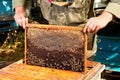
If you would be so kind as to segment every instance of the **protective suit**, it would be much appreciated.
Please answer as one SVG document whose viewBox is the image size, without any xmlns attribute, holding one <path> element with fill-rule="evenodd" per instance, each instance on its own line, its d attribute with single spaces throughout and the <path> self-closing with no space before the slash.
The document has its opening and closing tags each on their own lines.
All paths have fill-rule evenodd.
<svg viewBox="0 0 120 80">
<path fill-rule="evenodd" d="M 111 0 L 111 3 L 110 1 L 105 10 L 106 11 L 107 11 L 113 14 L 115 17 L 120 18 L 120 0 Z"/>
<path fill-rule="evenodd" d="M 37 6 L 39 6 L 41 10 L 43 17 L 50 23 L 48 24 L 61 25 L 75 25 L 75 26 L 85 22 L 88 17 L 88 12 L 89 14 L 90 7 L 92 3 L 92 0 L 73 0 L 72 4 L 71 1 L 71 0 L 69 1 L 71 2 L 66 5 L 62 6 L 57 5 L 53 3 L 53 0 L 37 0 Z M 27 10 L 26 6 L 29 4 L 26 2 L 31 0 L 12 0 L 13 4 L 13 9 L 18 6 L 24 6 Z"/>
</svg>

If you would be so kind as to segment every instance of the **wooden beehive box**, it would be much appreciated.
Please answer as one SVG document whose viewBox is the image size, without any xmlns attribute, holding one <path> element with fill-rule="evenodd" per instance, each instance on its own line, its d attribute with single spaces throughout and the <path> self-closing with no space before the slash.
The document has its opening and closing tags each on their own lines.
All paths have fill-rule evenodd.
<svg viewBox="0 0 120 80">
<path fill-rule="evenodd" d="M 70 70 L 78 72 L 85 72 L 86 68 L 86 56 L 87 42 L 87 38 L 86 34 L 83 33 L 82 30 L 83 27 L 64 26 L 49 25 L 31 24 L 29 28 L 28 26 L 25 31 L 25 56 L 24 60 L 26 64 L 33 65 L 35 65 L 39 66 L 52 68 L 66 70 Z"/>
<path fill-rule="evenodd" d="M 14 14 L 14 11 L 12 9 L 12 0 L 0 0 L 0 32 L 4 32 L 11 31 L 15 29 L 18 29 L 18 26 L 14 20 L 14 16 L 13 18 Z"/>
</svg>

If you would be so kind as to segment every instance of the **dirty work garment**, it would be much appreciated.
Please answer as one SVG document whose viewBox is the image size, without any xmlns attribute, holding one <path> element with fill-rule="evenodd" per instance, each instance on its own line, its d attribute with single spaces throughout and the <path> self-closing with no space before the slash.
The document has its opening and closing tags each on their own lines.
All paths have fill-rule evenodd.
<svg viewBox="0 0 120 80">
<path fill-rule="evenodd" d="M 106 7 L 105 11 L 107 11 L 113 14 L 113 15 L 115 15 L 116 17 L 120 18 L 120 0 L 111 0 L 111 2 L 109 3 L 108 6 Z M 51 23 L 51 19 L 48 18 L 53 17 L 48 15 L 49 13 L 51 11 L 49 10 L 51 8 L 51 5 L 48 2 L 47 0 L 36 0 L 41 3 L 40 5 L 41 5 L 41 9 L 43 11 L 42 13 L 44 14 L 44 16 L 47 20 L 50 20 Z M 12 4 L 13 4 L 13 10 L 16 6 L 26 6 L 26 2 L 27 0 L 12 0 Z M 83 1 L 84 2 L 85 0 L 74 0 L 74 3 L 73 3 L 74 4 L 74 3 L 78 3 Z M 90 2 L 93 0 L 86 0 L 86 1 L 89 1 L 88 3 L 85 4 L 87 4 L 90 3 L 91 4 Z M 59 16 L 64 15 L 62 13 L 59 14 Z M 83 7 L 90 7 L 86 5 L 86 6 Z M 46 7 L 44 7 L 44 3 Z M 62 22 L 66 24 L 66 22 Z M 52 8 L 52 11 L 53 11 L 53 8 Z M 83 10 L 83 9 L 80 9 L 80 10 Z M 70 14 L 71 12 L 67 14 Z M 79 21 L 81 18 L 79 18 Z M 45 10 L 44 12 L 43 10 Z M 81 16 L 84 17 L 82 16 L 83 14 Z M 72 12 L 74 12 L 72 11 Z M 55 22 L 57 21 L 57 20 Z M 42 2 L 42 3 L 41 2 Z M 46 3 L 47 3 L 47 4 Z M 48 5 L 47 5 L 48 4 Z M 87 9 L 87 8 L 86 8 Z M 76 10 L 75 10 L 76 11 Z M 83 12 L 84 13 L 84 12 Z M 87 13 L 86 13 L 87 14 Z M 73 15 L 73 14 L 72 15 Z M 58 16 L 58 15 L 57 16 Z M 77 16 L 77 15 L 76 15 Z M 63 16 L 62 16 L 63 17 Z M 53 21 L 54 21 L 54 20 Z M 59 20 L 58 20 L 59 21 Z M 82 22 L 82 21 L 81 21 Z M 54 23 L 54 22 L 53 22 Z"/>
<path fill-rule="evenodd" d="M 69 4 L 64 6 L 60 6 L 52 3 L 50 4 L 45 0 L 41 0 L 41 5 L 40 5 L 42 13 L 43 13 L 43 15 L 45 18 L 46 19 L 49 21 L 49 24 L 60 25 L 71 25 L 80 24 L 84 22 L 85 22 L 88 17 L 89 7 L 90 9 L 91 0 L 74 0 L 72 4 Z"/>
<path fill-rule="evenodd" d="M 111 1 L 107 6 L 105 10 L 106 11 L 111 13 L 117 17 L 118 18 L 120 18 L 120 0 L 111 0 Z"/>
<path fill-rule="evenodd" d="M 26 0 L 12 0 L 12 5 L 13 9 L 18 6 L 25 6 L 26 2 Z"/>
<path fill-rule="evenodd" d="M 41 9 L 41 11 L 44 17 L 49 23 L 49 24 L 60 25 L 74 25 L 78 24 L 77 25 L 85 22 L 88 17 L 89 7 L 90 9 L 91 4 L 91 0 L 74 0 L 72 4 L 71 3 L 67 5 L 63 6 L 55 5 L 57 4 L 52 3 L 52 1 L 48 0 L 36 0 L 40 3 L 38 5 Z"/>
<path fill-rule="evenodd" d="M 84 22 L 85 22 L 85 21 L 88 17 L 88 15 L 89 9 L 91 5 L 90 5 L 92 0 L 73 0 L 73 1 L 72 5 L 71 3 L 65 6 L 59 6 L 52 3 L 52 1 L 48 0 L 50 1 L 46 0 L 37 0 L 38 4 L 37 6 L 39 6 L 44 17 L 49 23 L 49 24 L 64 25 L 80 24 Z M 26 9 L 26 3 L 27 5 L 26 1 L 28 0 L 12 0 L 13 4 L 13 9 L 18 6 L 24 6 Z"/>
</svg>

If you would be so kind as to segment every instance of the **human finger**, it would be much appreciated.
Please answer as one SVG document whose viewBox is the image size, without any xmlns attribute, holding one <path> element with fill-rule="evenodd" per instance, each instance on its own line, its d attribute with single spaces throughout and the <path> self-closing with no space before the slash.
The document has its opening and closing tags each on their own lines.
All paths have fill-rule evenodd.
<svg viewBox="0 0 120 80">
<path fill-rule="evenodd" d="M 28 18 L 23 18 L 23 28 L 25 28 L 28 23 Z"/>
<path fill-rule="evenodd" d="M 97 25 L 98 24 L 94 23 L 93 24 L 91 28 L 91 32 L 94 33 L 96 31 Z"/>
<path fill-rule="evenodd" d="M 90 21 L 89 19 L 88 21 L 85 25 L 84 29 L 83 30 L 84 33 L 87 33 L 88 29 L 89 26 L 91 22 Z"/>
<path fill-rule="evenodd" d="M 25 18 L 22 18 L 22 25 L 24 29 L 25 27 Z"/>
<path fill-rule="evenodd" d="M 91 22 L 88 27 L 87 30 L 87 32 L 92 32 L 92 28 L 94 27 L 94 23 Z"/>
<path fill-rule="evenodd" d="M 19 16 L 15 15 L 14 18 L 17 24 L 21 26 L 22 26 L 22 18 Z"/>
<path fill-rule="evenodd" d="M 28 24 L 28 18 L 24 19 L 26 20 L 26 24 Z"/>
<path fill-rule="evenodd" d="M 99 28 L 99 26 L 96 26 L 93 32 L 94 34 L 98 32 Z"/>
</svg>

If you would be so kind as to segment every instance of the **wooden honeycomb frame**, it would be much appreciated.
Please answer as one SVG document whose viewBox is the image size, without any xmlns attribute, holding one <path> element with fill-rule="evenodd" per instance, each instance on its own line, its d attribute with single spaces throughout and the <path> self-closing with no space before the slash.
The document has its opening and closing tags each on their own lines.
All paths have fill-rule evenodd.
<svg viewBox="0 0 120 80">
<path fill-rule="evenodd" d="M 25 53 L 24 60 L 25 64 L 33 65 L 38 66 L 54 68 L 59 69 L 66 70 L 70 70 L 78 72 L 86 72 L 86 60 L 87 42 L 87 35 L 82 32 L 83 26 L 78 27 L 68 26 L 63 26 L 49 25 L 31 24 L 29 28 L 28 26 L 25 30 Z M 76 41 L 70 42 L 73 41 L 69 39 L 75 39 Z M 81 43 L 82 44 L 78 45 L 80 43 L 76 43 L 77 41 Z M 81 46 L 83 46 L 79 49 L 77 48 Z M 58 38 L 60 38 L 61 41 L 60 42 Z M 70 47 L 65 45 L 68 45 L 67 44 L 71 46 Z M 47 44 L 51 44 L 52 45 L 47 45 Z M 53 37 L 52 40 L 51 39 L 51 37 Z M 62 42 L 66 44 L 62 44 Z M 50 36 L 48 34 L 49 32 Z M 70 36 L 71 34 L 72 36 L 72 37 Z M 44 40 L 45 39 L 46 41 L 45 42 Z M 64 40 L 68 39 L 67 40 L 67 41 Z M 51 40 L 49 41 L 47 41 L 47 40 Z M 55 45 L 56 43 L 57 45 L 57 46 Z M 72 47 L 72 49 L 69 48 Z M 67 39 L 66 37 L 67 34 Z M 60 46 L 62 47 L 57 47 Z M 52 56 L 55 55 L 57 56 Z M 41 38 L 42 36 L 43 38 Z M 61 35 L 62 34 L 64 35 Z M 52 35 L 54 36 L 51 36 Z M 60 37 L 57 37 L 58 36 Z M 56 40 L 58 41 L 55 41 Z M 48 42 L 50 43 L 47 43 Z M 72 44 L 69 44 L 70 43 Z M 48 55 L 50 56 L 47 56 Z"/>
</svg>

